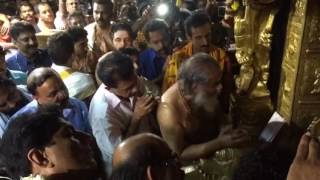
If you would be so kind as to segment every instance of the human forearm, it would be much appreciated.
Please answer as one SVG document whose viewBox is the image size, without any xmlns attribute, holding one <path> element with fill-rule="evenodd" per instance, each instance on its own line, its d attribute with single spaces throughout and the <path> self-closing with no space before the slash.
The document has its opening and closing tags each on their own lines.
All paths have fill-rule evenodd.
<svg viewBox="0 0 320 180">
<path fill-rule="evenodd" d="M 60 13 L 62 17 L 67 16 L 68 13 L 66 9 L 66 0 L 59 0 L 59 13 Z"/>
<path fill-rule="evenodd" d="M 213 155 L 215 152 L 216 151 L 221 149 L 224 148 L 220 140 L 219 139 L 215 139 L 208 142 L 200 144 L 191 145 L 185 148 L 181 154 L 180 156 L 181 160 L 188 161 L 196 160 L 202 158 L 208 157 Z"/>
<path fill-rule="evenodd" d="M 147 18 L 142 17 L 138 19 L 132 26 L 132 28 L 133 32 L 137 33 L 138 31 L 142 29 L 142 28 L 145 24 L 147 22 Z"/>
<path fill-rule="evenodd" d="M 127 138 L 135 134 L 136 134 L 138 128 L 140 123 L 140 120 L 134 117 L 133 117 L 131 121 L 128 129 L 125 135 L 125 138 Z"/>
</svg>

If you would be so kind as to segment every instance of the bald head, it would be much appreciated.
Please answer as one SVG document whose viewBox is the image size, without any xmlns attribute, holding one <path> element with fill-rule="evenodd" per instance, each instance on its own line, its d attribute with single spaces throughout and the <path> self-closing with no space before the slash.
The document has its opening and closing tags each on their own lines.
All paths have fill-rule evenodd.
<svg viewBox="0 0 320 180">
<path fill-rule="evenodd" d="M 62 82 L 62 81 L 58 73 L 57 72 L 50 68 L 45 67 L 41 67 L 34 70 L 29 74 L 27 81 L 27 87 L 29 91 L 32 95 L 35 95 L 36 92 L 36 88 L 40 86 L 49 78 L 53 77 Z"/>
<path fill-rule="evenodd" d="M 147 166 L 172 156 L 172 152 L 169 148 L 167 144 L 159 137 L 155 135 L 149 133 L 139 134 L 140 135 L 133 136 L 127 139 L 117 146 L 114 152 L 113 159 L 113 168 L 115 168 L 125 164 L 129 165 L 138 166 Z"/>
</svg>

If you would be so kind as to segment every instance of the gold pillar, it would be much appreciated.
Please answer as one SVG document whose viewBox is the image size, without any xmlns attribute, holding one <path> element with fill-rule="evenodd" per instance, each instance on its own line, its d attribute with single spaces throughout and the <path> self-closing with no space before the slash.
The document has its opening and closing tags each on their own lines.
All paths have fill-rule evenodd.
<svg viewBox="0 0 320 180">
<path fill-rule="evenodd" d="M 293 0 L 291 5 L 287 29 L 281 76 L 277 110 L 285 119 L 303 129 L 306 129 L 311 122 L 320 118 L 320 38 L 320 4 L 318 0 Z"/>
</svg>

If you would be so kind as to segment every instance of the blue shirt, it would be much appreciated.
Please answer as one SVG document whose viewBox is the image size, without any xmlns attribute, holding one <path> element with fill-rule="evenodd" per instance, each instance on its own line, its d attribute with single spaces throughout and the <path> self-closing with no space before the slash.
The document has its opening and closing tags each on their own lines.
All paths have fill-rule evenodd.
<svg viewBox="0 0 320 180">
<path fill-rule="evenodd" d="M 9 120 L 9 117 L 3 113 L 0 112 L 0 140 L 2 136 L 3 135 L 6 128 L 7 124 Z"/>
<path fill-rule="evenodd" d="M 11 70 L 8 69 L 7 72 L 7 77 L 13 81 L 14 81 L 16 85 L 26 85 L 27 79 L 27 73 L 21 71 Z"/>
<path fill-rule="evenodd" d="M 69 98 L 69 105 L 68 107 L 63 109 L 63 114 L 64 118 L 72 124 L 75 129 L 92 134 L 91 126 L 90 125 L 88 119 L 88 110 L 84 102 L 81 101 L 73 98 Z M 21 115 L 25 114 L 29 114 L 37 112 L 39 108 L 39 103 L 35 100 L 32 101 L 17 112 L 10 118 L 10 121 L 15 118 Z"/>
<path fill-rule="evenodd" d="M 153 80 L 157 78 L 162 72 L 163 70 L 163 66 L 165 62 L 165 59 L 158 54 L 154 49 L 149 48 L 144 51 L 140 53 L 139 58 L 139 74 L 143 76 L 149 80 Z"/>
<path fill-rule="evenodd" d="M 39 49 L 34 57 L 34 58 L 32 61 L 30 60 L 26 57 L 19 51 L 7 59 L 6 62 L 7 68 L 11 70 L 21 71 L 29 74 L 30 72 L 36 68 L 41 67 L 51 67 L 52 61 L 47 52 L 47 51 Z"/>
</svg>

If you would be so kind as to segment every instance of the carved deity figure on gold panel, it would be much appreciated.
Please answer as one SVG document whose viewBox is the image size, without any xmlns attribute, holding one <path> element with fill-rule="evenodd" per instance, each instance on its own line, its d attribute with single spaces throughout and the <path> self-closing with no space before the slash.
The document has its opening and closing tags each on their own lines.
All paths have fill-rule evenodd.
<svg viewBox="0 0 320 180">
<path fill-rule="evenodd" d="M 241 66 L 240 74 L 236 79 L 236 84 L 238 93 L 247 94 L 250 98 L 261 97 L 265 97 L 270 95 L 266 85 L 268 80 L 269 73 L 269 62 L 270 60 L 269 55 L 271 47 L 271 40 L 272 36 L 271 32 L 273 23 L 275 16 L 279 9 L 273 5 L 275 0 L 264 1 L 266 0 L 243 0 L 244 9 L 244 13 L 240 14 L 235 17 L 235 25 L 236 57 L 238 62 Z"/>
<path fill-rule="evenodd" d="M 240 72 L 235 80 L 237 89 L 234 101 L 233 112 L 235 117 L 240 117 L 240 125 L 248 126 L 249 130 L 252 135 L 257 135 L 266 123 L 270 117 L 272 109 L 270 97 L 270 93 L 267 87 L 267 83 L 269 75 L 269 70 L 271 43 L 272 35 L 271 33 L 275 17 L 279 9 L 277 5 L 279 0 L 242 0 L 242 7 L 235 18 L 235 25 L 234 30 L 236 46 L 236 56 L 237 60 L 240 65 Z"/>
</svg>

